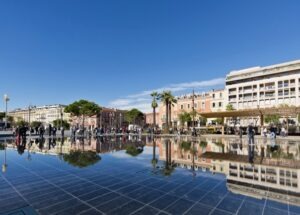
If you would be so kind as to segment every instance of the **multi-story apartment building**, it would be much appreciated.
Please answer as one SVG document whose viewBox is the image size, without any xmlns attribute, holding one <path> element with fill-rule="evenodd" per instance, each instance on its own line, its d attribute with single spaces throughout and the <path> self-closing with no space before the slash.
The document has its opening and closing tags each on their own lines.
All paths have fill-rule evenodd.
<svg viewBox="0 0 300 215">
<path fill-rule="evenodd" d="M 300 104 L 299 92 L 300 90 L 300 60 L 294 61 L 263 67 L 256 67 L 230 72 L 226 78 L 226 85 L 225 89 L 226 97 L 225 103 L 232 104 L 233 107 L 238 110 L 242 109 L 261 108 L 277 106 L 281 104 L 295 105 L 296 106 Z"/>
<path fill-rule="evenodd" d="M 300 102 L 300 87 L 300 60 L 294 61 L 263 67 L 255 67 L 231 72 L 227 75 L 226 79 L 225 96 L 226 94 L 225 104 L 231 104 L 235 110 L 277 107 L 281 105 L 288 105 L 299 106 Z M 257 117 L 245 118 L 240 119 L 240 125 L 247 125 L 250 123 L 255 123 L 260 122 Z"/>
<path fill-rule="evenodd" d="M 13 117 L 14 121 L 18 121 L 23 120 L 27 122 L 31 122 L 36 121 L 42 122 L 44 125 L 51 124 L 52 124 L 54 120 L 61 119 L 63 119 L 69 121 L 70 114 L 64 112 L 65 105 L 63 105 L 57 104 L 59 105 L 55 105 L 35 106 L 31 106 L 27 108 L 21 109 L 17 109 L 9 112 L 8 115 Z"/>
</svg>

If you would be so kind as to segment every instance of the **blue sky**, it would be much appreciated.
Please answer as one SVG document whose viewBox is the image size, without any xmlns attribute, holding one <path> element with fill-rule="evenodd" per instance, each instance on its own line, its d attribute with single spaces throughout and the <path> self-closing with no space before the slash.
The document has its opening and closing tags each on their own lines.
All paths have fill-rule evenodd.
<svg viewBox="0 0 300 215">
<path fill-rule="evenodd" d="M 296 0 L 247 0 L 243 1 L 235 0 L 222 1 L 214 0 L 201 1 L 155 0 L 113 0 L 109 1 L 95 0 L 86 1 L 82 0 L 0 0 L 0 94 L 8 93 L 11 98 L 10 108 L 57 103 L 67 104 L 81 98 L 92 100 L 102 105 L 123 108 L 137 107 L 143 110 L 149 110 L 149 97 L 147 93 L 155 89 L 173 89 L 175 94 L 182 94 L 195 88 L 199 91 L 222 87 L 225 76 L 229 71 L 255 66 L 264 66 L 296 59 L 300 59 L 300 1 Z M 0 102 L 0 110 L 4 108 L 4 102 Z"/>
</svg>

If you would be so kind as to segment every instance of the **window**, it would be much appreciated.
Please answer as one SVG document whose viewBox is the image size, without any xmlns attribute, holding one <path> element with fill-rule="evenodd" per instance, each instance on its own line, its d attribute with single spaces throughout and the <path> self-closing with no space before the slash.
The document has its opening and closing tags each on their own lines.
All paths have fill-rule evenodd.
<svg viewBox="0 0 300 215">
<path fill-rule="evenodd" d="M 190 109 L 190 104 L 188 104 L 188 109 Z"/>
<path fill-rule="evenodd" d="M 222 102 L 219 102 L 219 107 L 222 107 Z"/>
<path fill-rule="evenodd" d="M 202 102 L 202 109 L 205 109 L 205 102 Z"/>
<path fill-rule="evenodd" d="M 185 108 L 183 107 L 185 106 L 181 105 L 181 109 Z"/>
<path fill-rule="evenodd" d="M 215 98 L 215 94 L 212 94 L 212 97 Z"/>
<path fill-rule="evenodd" d="M 215 107 L 215 103 L 212 103 L 212 107 L 214 108 Z"/>
<path fill-rule="evenodd" d="M 222 93 L 220 93 L 220 98 L 222 98 Z"/>
</svg>

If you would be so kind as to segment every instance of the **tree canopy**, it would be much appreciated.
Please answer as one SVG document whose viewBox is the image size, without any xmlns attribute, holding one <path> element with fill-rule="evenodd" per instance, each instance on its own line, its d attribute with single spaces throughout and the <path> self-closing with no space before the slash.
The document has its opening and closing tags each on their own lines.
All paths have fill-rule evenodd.
<svg viewBox="0 0 300 215">
<path fill-rule="evenodd" d="M 34 127 L 39 127 L 42 123 L 38 121 L 32 121 L 30 126 L 36 128 Z"/>
<path fill-rule="evenodd" d="M 263 117 L 265 118 L 264 119 L 265 123 L 268 123 L 279 124 L 280 120 L 279 121 L 280 117 L 279 115 L 267 115 Z"/>
<path fill-rule="evenodd" d="M 232 104 L 227 104 L 226 107 L 226 111 L 231 111 L 235 110 Z"/>
<path fill-rule="evenodd" d="M 151 93 L 152 100 L 151 107 L 155 109 L 156 107 L 157 109 L 158 105 L 157 101 L 159 98 L 159 94 L 156 92 L 152 92 L 154 93 Z"/>
<path fill-rule="evenodd" d="M 186 112 L 181 112 L 183 113 L 180 113 L 178 117 L 181 124 L 182 125 L 184 125 L 187 121 L 187 123 L 192 121 L 191 114 Z"/>
<path fill-rule="evenodd" d="M 5 112 L 0 112 L 0 120 L 4 119 L 5 117 Z"/>
<path fill-rule="evenodd" d="M 70 154 L 67 154 L 63 155 L 63 159 L 68 163 L 76 167 L 83 168 L 88 166 L 93 165 L 98 162 L 101 158 L 96 152 L 90 151 L 83 151 L 78 150 L 74 151 L 71 151 Z"/>
<path fill-rule="evenodd" d="M 144 119 L 144 114 L 139 110 L 135 108 L 132 109 L 126 112 L 124 116 L 126 121 L 130 124 L 135 123 L 137 122 L 135 121 L 142 120 Z"/>
<path fill-rule="evenodd" d="M 73 116 L 92 116 L 97 114 L 101 111 L 101 107 L 95 103 L 90 101 L 84 100 L 80 100 L 72 103 L 67 106 L 66 106 L 64 111 L 67 113 L 69 113 Z"/>
<path fill-rule="evenodd" d="M 63 120 L 57 119 L 53 121 L 53 125 L 56 127 L 61 127 L 61 126 L 66 130 L 70 128 L 70 125 L 67 120 Z M 62 122 L 62 126 L 61 124 Z"/>
</svg>

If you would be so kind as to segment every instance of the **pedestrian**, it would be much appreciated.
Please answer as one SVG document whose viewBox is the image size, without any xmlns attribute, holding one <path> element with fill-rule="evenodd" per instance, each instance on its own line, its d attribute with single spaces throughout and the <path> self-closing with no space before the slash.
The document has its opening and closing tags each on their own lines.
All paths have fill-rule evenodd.
<svg viewBox="0 0 300 215">
<path fill-rule="evenodd" d="M 57 130 L 55 126 L 52 128 L 52 133 L 55 138 L 56 136 L 56 132 Z"/>
</svg>

